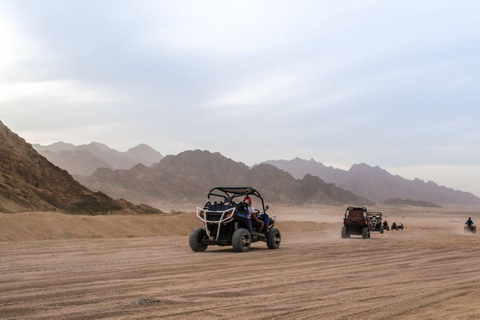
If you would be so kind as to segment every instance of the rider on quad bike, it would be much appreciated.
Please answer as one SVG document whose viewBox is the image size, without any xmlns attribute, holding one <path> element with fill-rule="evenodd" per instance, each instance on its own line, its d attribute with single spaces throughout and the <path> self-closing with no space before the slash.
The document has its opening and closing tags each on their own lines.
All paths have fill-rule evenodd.
<svg viewBox="0 0 480 320">
<path fill-rule="evenodd" d="M 471 218 L 472 217 L 469 217 L 465 224 L 466 225 L 469 227 L 470 227 L 474 224 Z"/>
<path fill-rule="evenodd" d="M 384 220 L 383 224 L 384 230 L 388 230 L 386 231 L 390 230 L 390 228 L 388 224 L 387 220 Z"/>
<path fill-rule="evenodd" d="M 468 232 L 472 233 L 476 233 L 476 227 L 473 222 L 470 216 L 466 222 L 465 221 L 464 233 L 468 233 Z"/>
</svg>

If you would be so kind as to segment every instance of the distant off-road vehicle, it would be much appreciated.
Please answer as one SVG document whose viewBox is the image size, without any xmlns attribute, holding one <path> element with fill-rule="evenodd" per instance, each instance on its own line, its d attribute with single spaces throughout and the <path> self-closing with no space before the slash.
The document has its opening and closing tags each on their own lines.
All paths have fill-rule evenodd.
<svg viewBox="0 0 480 320">
<path fill-rule="evenodd" d="M 396 223 L 395 220 L 392 224 L 391 228 L 392 232 L 394 230 L 404 230 L 404 226 L 402 222 Z"/>
<path fill-rule="evenodd" d="M 370 223 L 370 231 L 375 232 L 380 232 L 382 235 L 384 232 L 384 225 L 382 219 L 382 213 L 380 212 L 368 212 L 367 215 L 367 217 Z"/>
<path fill-rule="evenodd" d="M 205 251 L 209 245 L 228 246 L 233 246 L 233 251 L 238 252 L 245 252 L 249 251 L 251 243 L 259 241 L 263 241 L 267 243 L 268 248 L 273 249 L 279 248 L 281 240 L 281 235 L 279 230 L 274 228 L 275 220 L 275 216 L 271 217 L 265 213 L 269 207 L 264 205 L 264 200 L 258 191 L 250 187 L 215 187 L 208 194 L 208 199 L 203 208 L 197 207 L 197 217 L 204 223 L 204 227 L 194 229 L 190 235 L 189 242 L 191 249 L 196 252 Z M 260 200 L 261 206 L 260 210 L 254 210 L 246 199 L 254 197 Z M 256 220 L 263 222 L 263 225 Z"/>
<path fill-rule="evenodd" d="M 367 216 L 368 213 L 366 207 L 356 207 L 350 206 L 345 210 L 344 225 L 341 231 L 341 238 L 350 238 L 351 235 L 361 235 L 363 239 L 370 238 L 370 221 Z"/>
<path fill-rule="evenodd" d="M 474 225 L 469 226 L 465 225 L 464 228 L 464 233 L 467 234 L 469 233 L 476 234 L 476 226 Z"/>
</svg>

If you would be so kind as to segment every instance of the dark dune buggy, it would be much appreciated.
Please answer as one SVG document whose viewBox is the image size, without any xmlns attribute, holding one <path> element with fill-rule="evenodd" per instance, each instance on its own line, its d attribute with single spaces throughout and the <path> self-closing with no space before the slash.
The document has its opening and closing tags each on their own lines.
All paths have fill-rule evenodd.
<svg viewBox="0 0 480 320">
<path fill-rule="evenodd" d="M 370 238 L 370 221 L 367 216 L 367 209 L 364 207 L 357 207 L 349 206 L 346 210 L 344 220 L 344 225 L 341 231 L 341 238 L 350 238 L 351 235 L 361 235 L 363 239 Z"/>
<path fill-rule="evenodd" d="M 209 191 L 208 200 L 203 208 L 197 207 L 197 217 L 204 223 L 204 227 L 193 230 L 190 236 L 189 241 L 190 246 L 193 251 L 198 252 L 205 251 L 209 245 L 228 246 L 233 246 L 233 251 L 238 252 L 245 252 L 249 251 L 251 243 L 259 241 L 265 241 L 269 249 L 276 249 L 280 246 L 281 238 L 280 230 L 274 228 L 275 220 L 275 216 L 270 217 L 265 213 L 269 207 L 264 205 L 264 201 L 260 193 L 253 188 L 249 187 L 217 187 Z M 256 210 L 250 213 L 248 205 L 242 201 L 245 196 L 251 196 L 255 197 L 261 201 L 261 210 Z M 251 217 L 254 213 L 264 224 L 262 230 L 258 230 L 261 226 Z M 217 198 L 219 201 L 212 201 Z"/>
<path fill-rule="evenodd" d="M 382 219 L 382 213 L 380 212 L 368 212 L 367 215 L 367 217 L 370 223 L 370 231 L 373 232 L 380 232 L 382 235 L 384 232 L 384 225 Z"/>
</svg>

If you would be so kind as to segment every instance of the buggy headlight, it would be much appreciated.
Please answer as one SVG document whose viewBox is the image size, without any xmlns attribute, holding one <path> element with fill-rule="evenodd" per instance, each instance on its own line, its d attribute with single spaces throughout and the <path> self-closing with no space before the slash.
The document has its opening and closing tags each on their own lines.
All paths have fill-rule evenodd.
<svg viewBox="0 0 480 320">
<path fill-rule="evenodd" d="M 225 219 L 227 219 L 233 216 L 233 212 L 229 213 L 225 216 Z"/>
</svg>

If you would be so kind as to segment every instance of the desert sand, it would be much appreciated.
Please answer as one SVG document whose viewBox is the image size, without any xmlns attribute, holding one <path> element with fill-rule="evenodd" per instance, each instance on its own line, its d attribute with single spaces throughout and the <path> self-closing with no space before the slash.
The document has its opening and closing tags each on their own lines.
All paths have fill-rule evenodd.
<svg viewBox="0 0 480 320">
<path fill-rule="evenodd" d="M 267 250 L 265 243 L 254 243 L 249 253 L 233 253 L 230 247 L 209 247 L 205 253 L 193 253 L 188 246 L 188 233 L 199 224 L 193 213 L 149 216 L 71 216 L 57 213 L 0 214 L 0 319 L 479 319 L 480 271 L 480 235 L 463 235 L 463 222 L 470 215 L 476 220 L 472 210 L 380 207 L 389 222 L 401 220 L 407 228 L 403 231 L 391 231 L 384 234 L 372 233 L 371 239 L 364 240 L 359 237 L 340 239 L 340 230 L 344 207 L 302 207 L 272 206 L 270 214 L 276 214 L 283 239 L 279 250 Z"/>
</svg>

